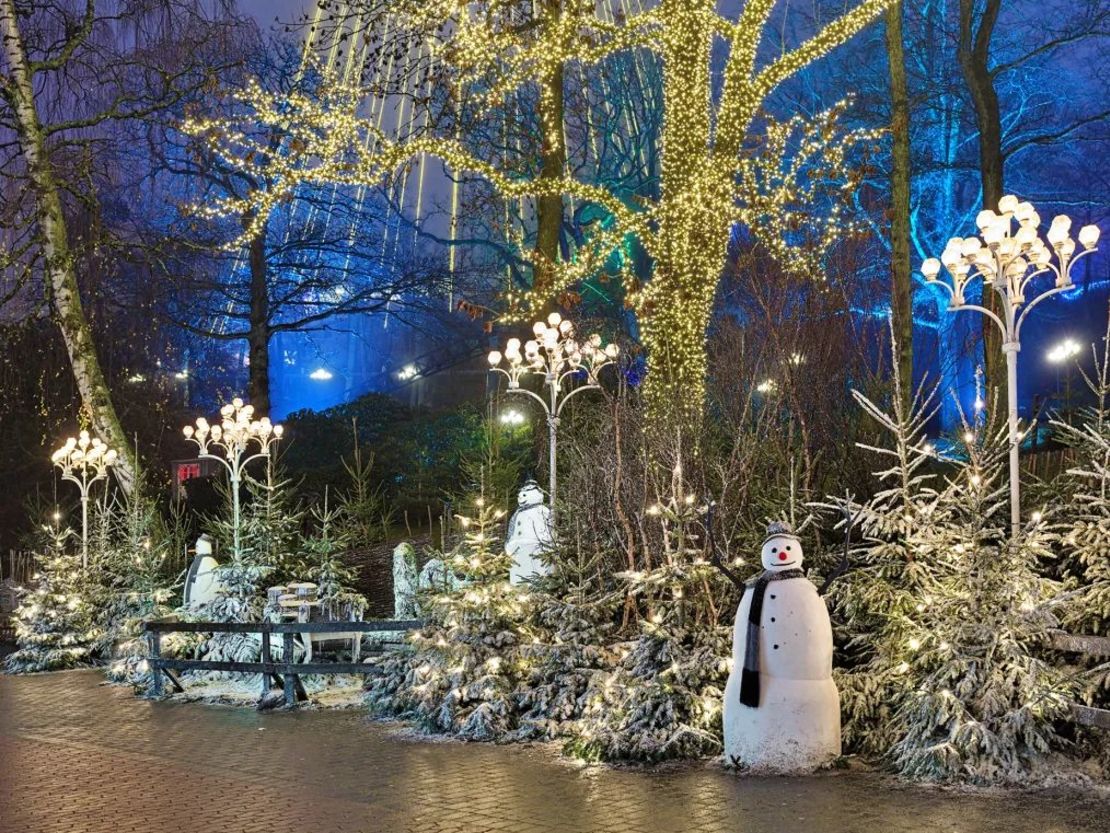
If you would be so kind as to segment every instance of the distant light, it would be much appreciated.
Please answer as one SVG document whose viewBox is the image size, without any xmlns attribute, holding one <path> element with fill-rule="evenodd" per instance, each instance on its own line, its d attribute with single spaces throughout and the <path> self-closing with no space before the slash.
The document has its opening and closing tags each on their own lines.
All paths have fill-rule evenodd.
<svg viewBox="0 0 1110 833">
<path fill-rule="evenodd" d="M 182 370 L 174 374 L 175 378 L 179 380 L 184 380 L 188 378 L 189 374 L 187 368 Z"/>
<path fill-rule="evenodd" d="M 805 355 L 796 352 L 791 355 L 790 360 L 791 364 L 798 365 L 802 365 L 805 361 Z"/>
<path fill-rule="evenodd" d="M 774 380 L 768 379 L 759 384 L 756 388 L 757 392 L 764 394 L 770 393 L 776 390 L 777 386 Z"/>
<path fill-rule="evenodd" d="M 525 422 L 525 417 L 521 412 L 514 410 L 508 410 L 500 413 L 500 422 L 503 424 L 513 426 L 519 426 Z"/>
<path fill-rule="evenodd" d="M 1046 355 L 1048 361 L 1055 364 L 1061 364 L 1078 355 L 1083 350 L 1078 342 L 1070 338 L 1068 338 L 1053 347 Z"/>
<path fill-rule="evenodd" d="M 399 371 L 397 377 L 403 381 L 407 381 L 415 378 L 420 374 L 416 366 L 412 364 L 408 364 Z"/>
<path fill-rule="evenodd" d="M 146 377 L 140 373 L 136 373 L 128 378 L 128 382 L 133 383 L 141 383 L 146 381 Z"/>
<path fill-rule="evenodd" d="M 982 411 L 985 406 L 985 402 L 980 398 L 976 398 L 974 403 L 974 407 L 975 411 Z"/>
<path fill-rule="evenodd" d="M 309 374 L 309 378 L 319 381 L 326 381 L 333 378 L 333 373 L 322 367 L 313 371 Z"/>
<path fill-rule="evenodd" d="M 54 521 L 57 522 L 61 520 L 61 514 L 59 511 L 55 511 L 52 516 Z"/>
</svg>

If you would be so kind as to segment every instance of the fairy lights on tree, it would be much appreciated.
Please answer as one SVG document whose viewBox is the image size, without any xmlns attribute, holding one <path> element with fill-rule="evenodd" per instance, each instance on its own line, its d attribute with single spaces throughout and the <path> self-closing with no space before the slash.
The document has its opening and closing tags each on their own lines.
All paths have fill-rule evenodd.
<svg viewBox="0 0 1110 833">
<path fill-rule="evenodd" d="M 749 0 L 739 13 L 721 14 L 715 0 L 664 0 L 649 9 L 613 17 L 591 2 L 535 3 L 530 13 L 505 0 L 474 4 L 448 0 L 404 0 L 389 5 L 392 40 L 425 43 L 438 81 L 450 90 L 447 106 L 436 96 L 412 106 L 448 108 L 429 123 L 451 125 L 397 138 L 359 112 L 366 91 L 333 75 L 312 96 L 296 92 L 278 98 L 252 83 L 242 94 L 250 118 L 186 120 L 185 131 L 208 142 L 213 152 L 251 172 L 267 189 L 246 197 L 217 200 L 199 209 L 203 215 L 242 218 L 244 240 L 302 185 L 377 185 L 418 160 L 439 159 L 458 177 L 480 178 L 505 202 L 559 199 L 598 206 L 609 218 L 588 230 L 573 258 L 554 264 L 533 262 L 533 270 L 546 276 L 533 293 L 507 292 L 510 308 L 535 311 L 564 289 L 611 267 L 612 256 L 634 241 L 652 263 L 652 280 L 638 284 L 625 257 L 618 266 L 653 366 L 644 391 L 655 412 L 689 417 L 701 411 L 707 367 L 705 335 L 734 224 L 744 223 L 771 242 L 771 253 L 782 254 L 792 246 L 781 208 L 805 203 L 800 161 L 780 165 L 787 133 L 799 127 L 791 120 L 765 134 L 764 149 L 772 158 L 763 181 L 755 176 L 759 149 L 752 146 L 767 98 L 785 81 L 848 39 L 883 11 L 892 0 L 864 0 L 793 48 L 763 63 L 758 58 L 777 0 Z M 663 96 L 658 195 L 630 202 L 614 189 L 569 175 L 527 174 L 518 159 L 492 159 L 453 127 L 462 108 L 479 119 L 509 108 L 537 85 L 544 143 L 562 142 L 563 123 L 546 79 L 558 77 L 559 68 L 574 65 L 586 73 L 616 55 L 645 51 L 658 58 Z M 826 226 L 810 238 L 834 240 L 847 231 L 836 212 L 816 221 Z M 827 132 L 816 131 L 812 151 L 837 143 Z M 843 154 L 820 164 L 842 175 Z M 722 70 L 719 58 L 721 41 L 728 47 Z"/>
</svg>

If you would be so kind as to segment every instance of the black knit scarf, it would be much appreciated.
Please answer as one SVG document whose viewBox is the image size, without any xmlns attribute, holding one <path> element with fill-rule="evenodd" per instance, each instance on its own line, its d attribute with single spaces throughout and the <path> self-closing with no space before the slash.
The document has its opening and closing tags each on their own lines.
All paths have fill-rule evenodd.
<svg viewBox="0 0 1110 833">
<path fill-rule="evenodd" d="M 770 582 L 796 578 L 804 578 L 804 572 L 800 568 L 780 571 L 766 570 L 748 585 L 753 587 L 753 595 L 749 611 L 746 635 L 746 645 L 744 666 L 742 672 L 740 691 L 740 703 L 753 708 L 758 708 L 760 697 L 759 664 L 759 637 L 765 592 Z"/>
</svg>

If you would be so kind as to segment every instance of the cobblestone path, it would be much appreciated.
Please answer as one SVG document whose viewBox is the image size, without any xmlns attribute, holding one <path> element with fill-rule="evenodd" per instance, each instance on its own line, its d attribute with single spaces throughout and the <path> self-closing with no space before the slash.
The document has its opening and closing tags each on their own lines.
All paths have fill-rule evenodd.
<svg viewBox="0 0 1110 833">
<path fill-rule="evenodd" d="M 554 758 L 548 750 L 415 740 L 393 726 L 371 723 L 357 710 L 260 714 L 251 710 L 138 700 L 125 690 L 101 685 L 97 671 L 0 678 L 0 832 L 5 833 L 281 833 L 491 831 L 510 833 L 602 831 L 732 831 L 736 833 L 933 833 L 1107 833 L 1110 829 L 1110 803 L 1093 798 L 956 793 L 905 787 L 874 775 L 842 774 L 802 779 L 743 779 L 706 765 L 657 770 L 579 768 Z"/>
</svg>

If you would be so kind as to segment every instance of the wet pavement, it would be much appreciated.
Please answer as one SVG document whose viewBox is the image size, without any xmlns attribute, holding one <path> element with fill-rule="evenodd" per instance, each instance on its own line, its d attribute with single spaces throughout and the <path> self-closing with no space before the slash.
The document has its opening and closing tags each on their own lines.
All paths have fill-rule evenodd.
<svg viewBox="0 0 1110 833">
<path fill-rule="evenodd" d="M 741 778 L 706 764 L 652 770 L 575 767 L 545 749 L 439 742 L 415 738 L 395 725 L 372 723 L 358 710 L 260 714 L 248 709 L 138 700 L 126 690 L 102 685 L 98 672 L 82 671 L 19 677 L 0 676 L 0 832 L 5 833 L 194 833 L 380 831 L 387 833 L 581 831 L 733 831 L 737 833 L 925 833 L 1107 833 L 1110 829 L 1110 801 L 1079 795 L 963 793 L 904 786 L 892 780 L 865 773 L 844 773 L 799 779 Z"/>
</svg>

